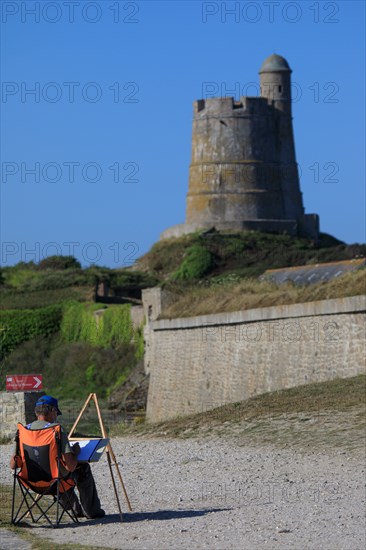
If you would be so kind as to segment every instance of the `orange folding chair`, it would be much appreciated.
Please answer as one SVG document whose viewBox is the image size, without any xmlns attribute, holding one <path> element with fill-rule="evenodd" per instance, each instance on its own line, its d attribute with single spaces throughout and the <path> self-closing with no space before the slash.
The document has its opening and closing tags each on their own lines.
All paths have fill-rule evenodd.
<svg viewBox="0 0 366 550">
<path fill-rule="evenodd" d="M 30 517 L 35 524 L 43 517 L 53 527 L 58 527 L 65 513 L 69 516 L 73 522 L 79 523 L 72 506 L 72 500 L 71 496 L 75 488 L 75 483 L 69 475 L 61 477 L 60 466 L 62 462 L 61 453 L 61 425 L 52 426 L 38 430 L 30 430 L 18 422 L 16 441 L 16 466 L 14 474 L 11 523 L 17 525 L 26 517 Z M 20 503 L 16 501 L 17 487 L 20 491 Z"/>
</svg>

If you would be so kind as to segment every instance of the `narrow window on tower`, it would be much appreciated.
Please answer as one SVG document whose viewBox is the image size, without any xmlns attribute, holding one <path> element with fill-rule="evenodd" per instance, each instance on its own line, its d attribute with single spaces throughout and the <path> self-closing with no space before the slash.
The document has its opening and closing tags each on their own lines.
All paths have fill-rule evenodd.
<svg viewBox="0 0 366 550">
<path fill-rule="evenodd" d="M 280 94 L 282 91 L 282 87 L 280 84 L 278 87 Z"/>
</svg>

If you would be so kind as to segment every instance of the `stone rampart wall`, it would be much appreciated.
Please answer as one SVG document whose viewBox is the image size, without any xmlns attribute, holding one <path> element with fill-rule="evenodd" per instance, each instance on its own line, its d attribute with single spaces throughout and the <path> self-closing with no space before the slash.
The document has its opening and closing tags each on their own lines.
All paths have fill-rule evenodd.
<svg viewBox="0 0 366 550">
<path fill-rule="evenodd" d="M 255 395 L 309 383 L 349 377 L 365 372 L 365 327 L 366 295 L 347 298 L 257 309 L 237 312 L 169 320 L 150 321 L 146 335 L 146 352 L 145 363 L 150 373 L 150 382 L 147 409 L 148 421 L 156 421 L 211 409 L 227 403 L 241 401 Z"/>
<path fill-rule="evenodd" d="M 0 428 L 0 436 L 12 438 L 15 436 L 17 423 L 27 424 L 35 420 L 34 410 L 36 402 L 44 392 L 0 392 L 0 417 L 1 421 Z"/>
</svg>

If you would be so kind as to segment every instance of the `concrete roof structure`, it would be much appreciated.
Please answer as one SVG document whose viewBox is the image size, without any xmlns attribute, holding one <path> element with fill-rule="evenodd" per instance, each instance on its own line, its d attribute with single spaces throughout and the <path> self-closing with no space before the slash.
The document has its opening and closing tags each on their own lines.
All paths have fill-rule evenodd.
<svg viewBox="0 0 366 550">
<path fill-rule="evenodd" d="M 365 268 L 366 264 L 366 258 L 358 258 L 360 259 L 347 260 L 335 262 L 330 262 L 321 264 L 307 265 L 268 270 L 260 277 L 260 280 L 270 280 L 278 284 L 286 283 L 290 281 L 297 285 L 302 285 L 313 284 L 334 279 L 345 273 L 351 272 L 361 268 Z"/>
</svg>

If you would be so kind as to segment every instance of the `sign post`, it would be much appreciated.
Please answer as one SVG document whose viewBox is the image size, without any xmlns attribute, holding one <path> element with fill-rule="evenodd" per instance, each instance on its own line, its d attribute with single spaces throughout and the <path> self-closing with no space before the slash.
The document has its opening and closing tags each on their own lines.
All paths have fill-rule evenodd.
<svg viewBox="0 0 366 550">
<path fill-rule="evenodd" d="M 24 375 L 12 375 L 6 375 L 6 391 L 38 391 L 42 390 L 43 385 L 42 380 L 42 375 L 38 374 Z"/>
</svg>

